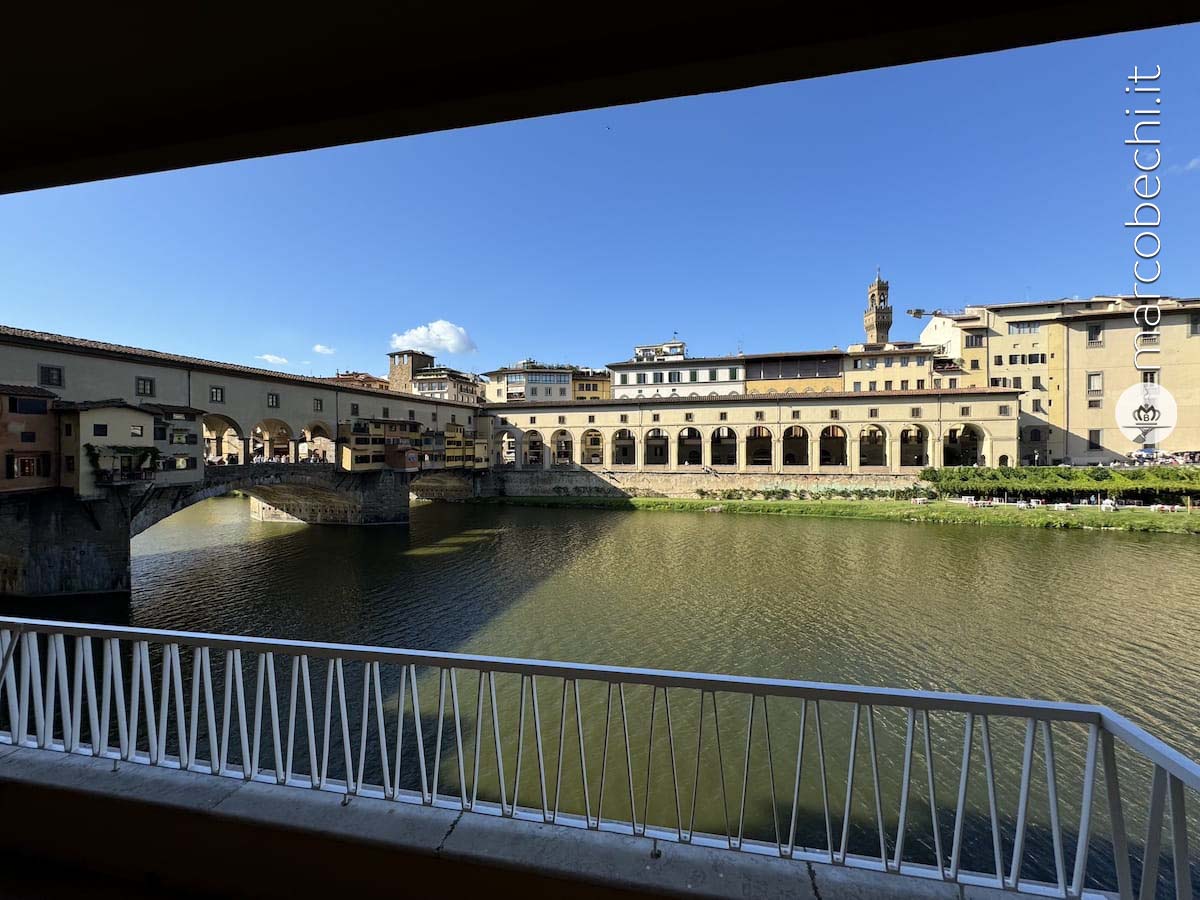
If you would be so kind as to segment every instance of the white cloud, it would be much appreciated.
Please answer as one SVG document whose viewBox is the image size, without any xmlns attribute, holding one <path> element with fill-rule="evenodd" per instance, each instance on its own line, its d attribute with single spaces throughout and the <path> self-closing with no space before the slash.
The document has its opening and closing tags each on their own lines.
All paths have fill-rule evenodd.
<svg viewBox="0 0 1200 900">
<path fill-rule="evenodd" d="M 255 358 L 272 365 L 284 365 L 288 363 L 287 358 L 269 353 L 258 355 Z"/>
<path fill-rule="evenodd" d="M 402 333 L 393 333 L 391 340 L 391 348 L 398 350 L 411 349 L 433 354 L 439 351 L 452 354 L 476 351 L 476 345 L 465 329 L 446 320 L 440 319 L 408 330 Z"/>
<path fill-rule="evenodd" d="M 333 355 L 336 351 L 334 348 L 318 343 L 312 347 L 313 352 L 323 355 Z"/>
<path fill-rule="evenodd" d="M 1200 156 L 1192 159 L 1185 164 L 1181 165 L 1173 165 L 1167 170 L 1171 173 L 1178 174 L 1200 170 Z"/>
</svg>

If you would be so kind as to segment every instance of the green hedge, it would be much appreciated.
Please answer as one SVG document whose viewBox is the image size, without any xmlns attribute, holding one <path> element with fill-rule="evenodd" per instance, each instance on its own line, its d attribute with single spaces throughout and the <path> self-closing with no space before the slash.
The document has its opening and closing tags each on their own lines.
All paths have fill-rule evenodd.
<svg viewBox="0 0 1200 900">
<path fill-rule="evenodd" d="M 918 497 L 932 499 L 936 496 L 933 489 L 919 485 L 893 488 L 849 487 L 832 486 L 808 489 L 790 488 L 732 489 L 713 490 L 701 488 L 695 490 L 697 498 L 730 501 L 778 501 L 840 499 L 851 500 L 906 500 Z"/>
<path fill-rule="evenodd" d="M 914 523 L 1035 527 L 1039 528 L 1111 530 L 1200 534 L 1200 515 L 1153 512 L 1148 509 L 1124 509 L 1117 512 L 1104 512 L 1098 507 L 1077 507 L 1066 512 L 1046 508 L 1019 510 L 1014 506 L 999 508 L 970 508 L 963 504 L 941 501 L 915 506 L 908 502 L 879 500 L 871 502 L 836 499 L 801 501 L 706 500 L 702 499 L 590 496 L 523 497 L 478 498 L 471 502 L 529 507 L 617 510 L 703 512 L 878 520 Z"/>
<path fill-rule="evenodd" d="M 973 495 L 989 496 L 1007 492 L 1011 495 L 1068 497 L 1094 493 L 1102 496 L 1151 498 L 1156 496 L 1173 497 L 1187 496 L 1200 497 L 1200 468 L 1168 466 L 1113 469 L 1101 467 L 1009 467 L 989 468 L 961 467 L 927 468 L 920 473 L 922 480 L 931 483 L 942 496 Z"/>
</svg>

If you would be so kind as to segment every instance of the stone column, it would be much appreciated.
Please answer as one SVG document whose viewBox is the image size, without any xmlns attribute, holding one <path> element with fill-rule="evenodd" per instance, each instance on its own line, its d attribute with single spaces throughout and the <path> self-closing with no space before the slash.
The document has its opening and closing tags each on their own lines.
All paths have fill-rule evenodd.
<svg viewBox="0 0 1200 900">
<path fill-rule="evenodd" d="M 846 437 L 847 461 L 850 473 L 853 474 L 860 472 L 860 447 L 858 431 L 862 429 L 853 430 L 855 429 L 846 428 Z"/>
<path fill-rule="evenodd" d="M 552 465 L 553 449 L 553 442 L 543 439 L 542 446 L 542 469 L 546 471 L 550 470 Z"/>
<path fill-rule="evenodd" d="M 747 472 L 748 466 L 747 439 L 745 433 L 735 438 L 737 469 L 738 472 Z M 748 433 L 749 428 L 745 429 Z"/>
<path fill-rule="evenodd" d="M 244 465 L 249 463 L 251 460 L 251 440 L 249 437 L 240 439 L 241 447 L 241 456 L 240 463 Z"/>
<path fill-rule="evenodd" d="M 773 439 L 772 450 L 772 464 L 771 471 L 775 473 L 782 473 L 783 465 L 783 447 L 782 430 L 781 428 Z"/>
<path fill-rule="evenodd" d="M 223 432 L 215 435 L 213 439 L 213 455 L 220 458 L 223 454 Z"/>
<path fill-rule="evenodd" d="M 810 430 L 808 433 L 809 447 L 809 472 L 816 473 L 820 471 L 820 444 L 819 431 Z"/>
<path fill-rule="evenodd" d="M 701 431 L 701 463 L 703 466 L 712 467 L 712 439 L 711 432 L 706 438 Z"/>
<path fill-rule="evenodd" d="M 667 444 L 665 454 L 665 470 L 670 471 L 674 471 L 679 465 L 677 437 L 672 438 L 668 431 Z"/>
<path fill-rule="evenodd" d="M 300 460 L 300 441 L 294 439 L 289 441 L 290 447 L 290 461 L 297 464 Z"/>
<path fill-rule="evenodd" d="M 944 438 L 940 435 L 935 436 L 931 431 L 929 439 L 929 465 L 938 469 L 944 465 Z"/>
<path fill-rule="evenodd" d="M 901 467 L 900 450 L 900 442 L 898 434 L 895 436 L 889 436 L 886 443 L 887 451 L 887 456 L 886 461 L 890 472 L 899 473 Z"/>
<path fill-rule="evenodd" d="M 638 432 L 634 432 L 635 446 L 635 465 L 634 467 L 636 471 L 644 471 L 645 465 L 645 429 L 639 429 Z"/>
</svg>

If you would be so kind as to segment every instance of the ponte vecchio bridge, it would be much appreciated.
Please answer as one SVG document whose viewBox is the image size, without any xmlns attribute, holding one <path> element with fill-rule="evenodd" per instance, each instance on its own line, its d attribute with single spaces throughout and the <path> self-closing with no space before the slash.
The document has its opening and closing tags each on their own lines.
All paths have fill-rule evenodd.
<svg viewBox="0 0 1200 900">
<path fill-rule="evenodd" d="M 237 490 L 245 491 L 278 516 L 313 523 L 363 524 L 408 522 L 409 482 L 419 466 L 403 449 L 424 434 L 480 427 L 480 408 L 396 392 L 349 386 L 327 380 L 58 335 L 0 326 L 0 384 L 54 398 L 42 406 L 74 413 L 72 420 L 45 414 L 38 423 L 9 412 L 10 425 L 27 434 L 54 432 L 46 466 L 46 477 L 9 479 L 0 495 L 0 594 L 48 594 L 129 591 L 129 538 L 158 521 L 200 500 Z M 101 446 L 132 461 L 128 467 L 91 471 L 88 461 Z M 147 465 L 161 449 L 178 453 L 179 469 Z"/>
</svg>

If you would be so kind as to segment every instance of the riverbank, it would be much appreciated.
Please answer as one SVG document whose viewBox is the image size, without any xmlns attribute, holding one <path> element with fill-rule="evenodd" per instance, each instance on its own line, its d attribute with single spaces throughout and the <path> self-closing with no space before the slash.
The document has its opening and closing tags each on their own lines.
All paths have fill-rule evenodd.
<svg viewBox="0 0 1200 900">
<path fill-rule="evenodd" d="M 938 501 L 915 505 L 907 501 L 870 500 L 799 500 L 777 501 L 680 499 L 676 498 L 543 496 L 482 498 L 470 502 L 544 508 L 613 509 L 655 511 L 676 511 L 862 519 L 943 524 L 983 525 L 1200 534 L 1200 514 L 1154 512 L 1149 510 L 1124 509 L 1106 513 L 1096 507 L 1060 511 L 1042 508 L 1021 510 L 1014 507 L 968 507 L 964 504 Z"/>
</svg>

